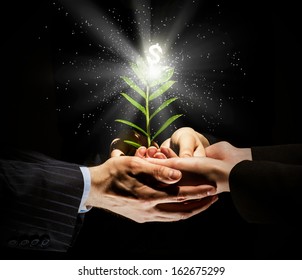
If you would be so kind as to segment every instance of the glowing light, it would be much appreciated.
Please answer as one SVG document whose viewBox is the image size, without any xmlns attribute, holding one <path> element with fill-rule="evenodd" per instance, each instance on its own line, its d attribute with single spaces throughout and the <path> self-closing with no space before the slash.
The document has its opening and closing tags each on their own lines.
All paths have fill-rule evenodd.
<svg viewBox="0 0 302 280">
<path fill-rule="evenodd" d="M 148 53 L 146 50 L 145 53 L 147 53 L 146 58 L 145 60 L 140 57 L 138 58 L 136 62 L 139 66 L 139 67 L 141 74 L 144 78 L 144 79 L 149 85 L 160 78 L 163 73 L 167 68 L 166 66 L 161 66 L 159 63 L 163 54 L 163 50 L 157 42 L 157 44 L 151 45 L 148 50 Z"/>
<path fill-rule="evenodd" d="M 202 23 L 191 21 L 200 10 L 197 6 L 202 5 L 202 1 L 183 1 L 181 5 L 174 6 L 166 17 L 162 17 L 161 8 L 151 5 L 151 0 L 132 1 L 134 7 L 129 7 L 129 11 L 133 11 L 129 17 L 122 17 L 119 13 L 119 7 L 114 5 L 107 9 L 105 4 L 103 8 L 94 1 L 80 1 L 60 0 L 60 4 L 53 4 L 56 12 L 67 17 L 70 21 L 77 20 L 72 28 L 73 33 L 72 40 L 79 40 L 81 44 L 73 46 L 81 48 L 83 35 L 90 45 L 88 49 L 75 49 L 76 55 L 69 63 L 63 60 L 62 65 L 55 75 L 61 90 L 78 93 L 75 105 L 86 111 L 97 109 L 99 113 L 91 117 L 98 128 L 105 129 L 114 134 L 118 128 L 113 122 L 116 107 L 108 105 L 121 103 L 121 111 L 129 116 L 129 120 L 136 122 L 139 118 L 126 104 L 127 100 L 118 98 L 118 93 L 124 91 L 125 85 L 117 78 L 125 75 L 143 87 L 152 86 L 158 80 L 169 74 L 169 68 L 176 69 L 174 77 L 177 81 L 168 95 L 179 98 L 178 103 L 172 104 L 172 109 L 181 111 L 189 116 L 193 116 L 202 120 L 204 127 L 211 129 L 215 128 L 221 122 L 222 106 L 225 98 L 220 94 L 221 84 L 225 88 L 229 75 L 233 75 L 234 70 L 244 72 L 242 67 L 237 60 L 240 53 L 234 53 L 228 33 L 221 30 L 220 26 L 213 21 Z M 59 46 L 58 51 L 59 57 L 69 56 L 68 50 Z M 136 63 L 139 74 L 132 72 L 128 62 Z M 169 117 L 166 110 L 160 117 L 164 119 Z M 159 97 L 154 101 L 156 106 L 162 101 Z M 168 7 L 171 3 L 162 2 L 163 7 Z M 84 124 L 80 127 L 84 132 Z M 142 61 L 136 61 L 139 56 Z M 90 94 L 84 94 L 87 90 Z"/>
<path fill-rule="evenodd" d="M 162 49 L 159 45 L 158 43 L 154 45 L 151 45 L 149 48 L 149 53 L 153 56 L 147 56 L 147 60 L 150 66 L 152 66 L 156 64 L 160 61 L 160 55 L 157 53 L 158 52 L 162 54 L 163 53 Z M 157 52 L 155 51 L 157 50 Z"/>
<path fill-rule="evenodd" d="M 141 87 L 137 85 L 129 78 L 123 75 L 121 78 L 145 100 L 144 104 L 141 103 L 134 99 L 126 93 L 122 93 L 120 94 L 145 116 L 145 129 L 134 123 L 128 120 L 122 119 L 116 119 L 116 121 L 127 125 L 137 130 L 147 137 L 148 148 L 156 137 L 160 134 L 171 124 L 177 119 L 183 115 L 181 114 L 177 114 L 169 118 L 165 122 L 157 131 L 153 136 L 150 121 L 160 112 L 170 104 L 178 99 L 176 96 L 159 103 L 158 107 L 154 105 L 150 106 L 150 102 L 162 95 L 176 82 L 170 80 L 174 73 L 174 68 L 166 66 L 162 66 L 158 65 L 160 58 L 159 54 L 154 51 L 156 50 L 162 54 L 162 50 L 158 43 L 149 47 L 149 52 L 154 57 L 147 56 L 148 64 L 142 57 L 138 57 L 135 63 L 130 64 L 133 71 L 144 86 L 145 87 L 145 91 L 140 88 Z M 125 142 L 137 148 L 140 144 L 131 140 L 125 140 Z"/>
<path fill-rule="evenodd" d="M 150 80 L 154 80 L 159 78 L 161 74 L 161 70 L 160 66 L 154 65 L 149 65 L 148 72 L 149 81 Z"/>
</svg>

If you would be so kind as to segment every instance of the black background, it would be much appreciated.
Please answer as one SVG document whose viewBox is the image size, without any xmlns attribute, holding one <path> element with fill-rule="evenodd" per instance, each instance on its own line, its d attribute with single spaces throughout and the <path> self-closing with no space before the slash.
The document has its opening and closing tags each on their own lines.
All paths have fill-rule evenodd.
<svg viewBox="0 0 302 280">
<path fill-rule="evenodd" d="M 215 136 L 229 141 L 238 146 L 263 145 L 301 142 L 301 111 L 299 102 L 301 57 L 299 40 L 298 5 L 287 1 L 284 5 L 250 1 L 234 1 L 221 1 L 222 14 L 219 20 L 223 22 L 237 48 L 242 50 L 244 63 L 248 70 L 247 78 L 242 82 L 234 83 L 227 89 L 234 97 L 247 96 L 262 101 L 252 105 L 241 102 L 238 97 L 228 104 L 232 118 L 215 129 Z M 155 223 L 139 224 L 99 209 L 93 209 L 86 216 L 84 226 L 73 248 L 66 254 L 15 252 L 7 252 L 4 258 L 36 258 L 99 259 L 286 259 L 300 258 L 301 244 L 297 243 L 299 232 L 294 227 L 255 225 L 246 223 L 236 211 L 228 194 L 222 194 L 218 202 L 205 212 L 188 220 L 175 223 Z M 45 25 L 54 20 L 53 12 L 46 1 L 6 2 L 1 7 L 2 40 L 1 111 L 1 141 L 4 145 L 8 143 L 23 148 L 29 148 L 37 150 L 57 158 L 82 163 L 85 159 L 85 152 L 92 153 L 99 149 L 95 144 L 102 140 L 98 134 L 74 139 L 70 135 L 62 114 L 58 114 L 56 110 L 58 103 L 63 102 L 57 95 L 56 86 L 53 75 L 57 58 L 53 56 L 54 36 L 52 30 L 45 32 Z M 171 9 L 183 1 L 151 1 L 155 9 Z M 127 14 L 128 1 L 111 1 L 105 4 L 100 1 L 93 1 L 99 5 L 113 6 Z M 197 13 L 196 21 L 213 11 L 216 1 L 204 1 L 203 9 Z M 205 128 L 198 122 L 193 121 L 187 124 L 202 132 Z M 55 21 L 55 27 L 62 22 Z M 227 109 L 224 118 L 228 120 Z M 44 34 L 37 40 L 38 34 Z"/>
</svg>

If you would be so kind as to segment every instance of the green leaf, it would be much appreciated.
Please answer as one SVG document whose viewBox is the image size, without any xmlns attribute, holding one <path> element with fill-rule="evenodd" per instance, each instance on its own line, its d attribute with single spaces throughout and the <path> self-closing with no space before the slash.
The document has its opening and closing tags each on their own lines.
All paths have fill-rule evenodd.
<svg viewBox="0 0 302 280">
<path fill-rule="evenodd" d="M 161 74 L 160 77 L 156 80 L 152 80 L 154 81 L 149 82 L 149 86 L 152 87 L 153 87 L 166 82 L 173 76 L 174 72 L 174 68 L 165 66 L 167 67 L 161 67 L 160 72 L 161 70 Z"/>
<path fill-rule="evenodd" d="M 145 115 L 146 115 L 146 111 L 144 107 L 128 95 L 125 93 L 121 93 L 122 96 L 127 100 L 134 106 L 138 109 Z"/>
<path fill-rule="evenodd" d="M 128 144 L 133 146 L 133 147 L 137 148 L 141 147 L 141 144 L 138 143 L 133 141 L 128 140 L 124 140 L 124 142 Z"/>
<path fill-rule="evenodd" d="M 130 63 L 130 65 L 133 71 L 140 80 L 144 85 L 147 85 L 147 81 L 145 75 L 145 73 L 148 73 L 148 68 L 146 64 L 142 58 L 140 57 L 137 58 L 136 64 L 132 63 Z"/>
<path fill-rule="evenodd" d="M 150 96 L 149 100 L 151 101 L 156 98 L 158 97 L 168 90 L 176 81 L 168 81 L 159 88 L 153 93 Z"/>
<path fill-rule="evenodd" d="M 115 121 L 125 124 L 136 129 L 141 132 L 146 136 L 148 137 L 148 136 L 147 132 L 135 124 L 129 121 L 121 119 L 116 119 Z"/>
<path fill-rule="evenodd" d="M 145 99 L 146 97 L 146 95 L 144 91 L 138 86 L 129 78 L 124 76 L 121 76 L 122 79 L 133 89 L 138 93 Z"/>
<path fill-rule="evenodd" d="M 161 127 L 152 138 L 151 141 L 152 141 L 162 132 L 173 122 L 177 119 L 183 115 L 181 114 L 177 114 L 179 115 L 175 115 L 169 118 Z"/>
<path fill-rule="evenodd" d="M 158 109 L 155 110 L 157 111 L 153 111 L 155 112 L 150 116 L 150 120 L 163 109 L 169 105 L 171 103 L 178 99 L 179 98 L 174 97 L 176 98 L 172 98 L 167 100 L 163 103 L 162 103 Z"/>
</svg>

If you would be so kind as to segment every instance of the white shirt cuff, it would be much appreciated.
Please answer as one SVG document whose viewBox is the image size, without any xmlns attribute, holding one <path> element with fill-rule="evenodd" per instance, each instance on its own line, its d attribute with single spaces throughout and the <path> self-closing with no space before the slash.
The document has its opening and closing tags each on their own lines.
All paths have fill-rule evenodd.
<svg viewBox="0 0 302 280">
<path fill-rule="evenodd" d="M 90 171 L 89 171 L 88 167 L 80 167 L 80 169 L 83 175 L 84 183 L 84 188 L 82 197 L 78 213 L 85 213 L 89 211 L 92 207 L 87 207 L 84 205 L 88 197 L 90 191 L 91 183 Z"/>
</svg>

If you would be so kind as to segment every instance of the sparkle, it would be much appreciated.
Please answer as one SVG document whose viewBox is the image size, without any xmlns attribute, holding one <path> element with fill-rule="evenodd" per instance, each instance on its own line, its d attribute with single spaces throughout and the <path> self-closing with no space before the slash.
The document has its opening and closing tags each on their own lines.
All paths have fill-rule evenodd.
<svg viewBox="0 0 302 280">
<path fill-rule="evenodd" d="M 120 128 L 114 121 L 116 108 L 120 110 L 120 114 L 131 115 L 135 118 L 140 118 L 119 94 L 127 89 L 119 77 L 124 75 L 135 78 L 128 66 L 130 61 L 135 61 L 138 56 L 147 54 L 150 46 L 154 46 L 158 43 L 162 51 L 157 53 L 160 57 L 160 63 L 175 68 L 175 78 L 178 82 L 174 85 L 170 97 L 180 97 L 171 108 L 175 112 L 184 113 L 184 119 L 202 120 L 208 130 L 214 130 L 221 122 L 221 114 L 224 103 L 228 100 L 228 96 L 223 96 L 223 91 L 228 85 L 228 75 L 237 72 L 244 76 L 247 72 L 241 60 L 241 53 L 233 48 L 228 34 L 225 30 L 221 30 L 220 24 L 213 21 L 211 16 L 197 23 L 192 21 L 198 10 L 201 1 L 183 1 L 182 7 L 173 11 L 151 6 L 151 1 L 133 1 L 133 7 L 129 7 L 129 13 L 122 13 L 120 7 L 111 7 L 101 9 L 90 1 L 74 1 L 63 0 L 61 5 L 54 1 L 53 6 L 57 14 L 71 22 L 69 30 L 63 31 L 69 34 L 66 40 L 71 37 L 74 45 L 68 49 L 58 40 L 57 45 L 57 54 L 61 64 L 56 74 L 56 78 L 59 83 L 58 90 L 64 89 L 64 95 L 70 95 L 70 108 L 90 113 L 96 109 L 98 113 L 90 114 L 89 121 L 96 124 L 96 131 L 101 126 L 111 133 L 117 132 Z M 93 133 L 93 129 L 87 129 L 86 120 L 88 115 L 82 115 L 78 122 L 82 124 L 74 129 L 78 133 Z M 160 73 L 160 67 L 156 64 L 149 64 L 149 72 L 151 79 L 156 79 Z M 221 14 L 221 5 L 217 5 L 216 13 Z M 59 108 L 62 112 L 68 108 Z M 168 11 L 163 15 L 162 10 Z"/>
</svg>

